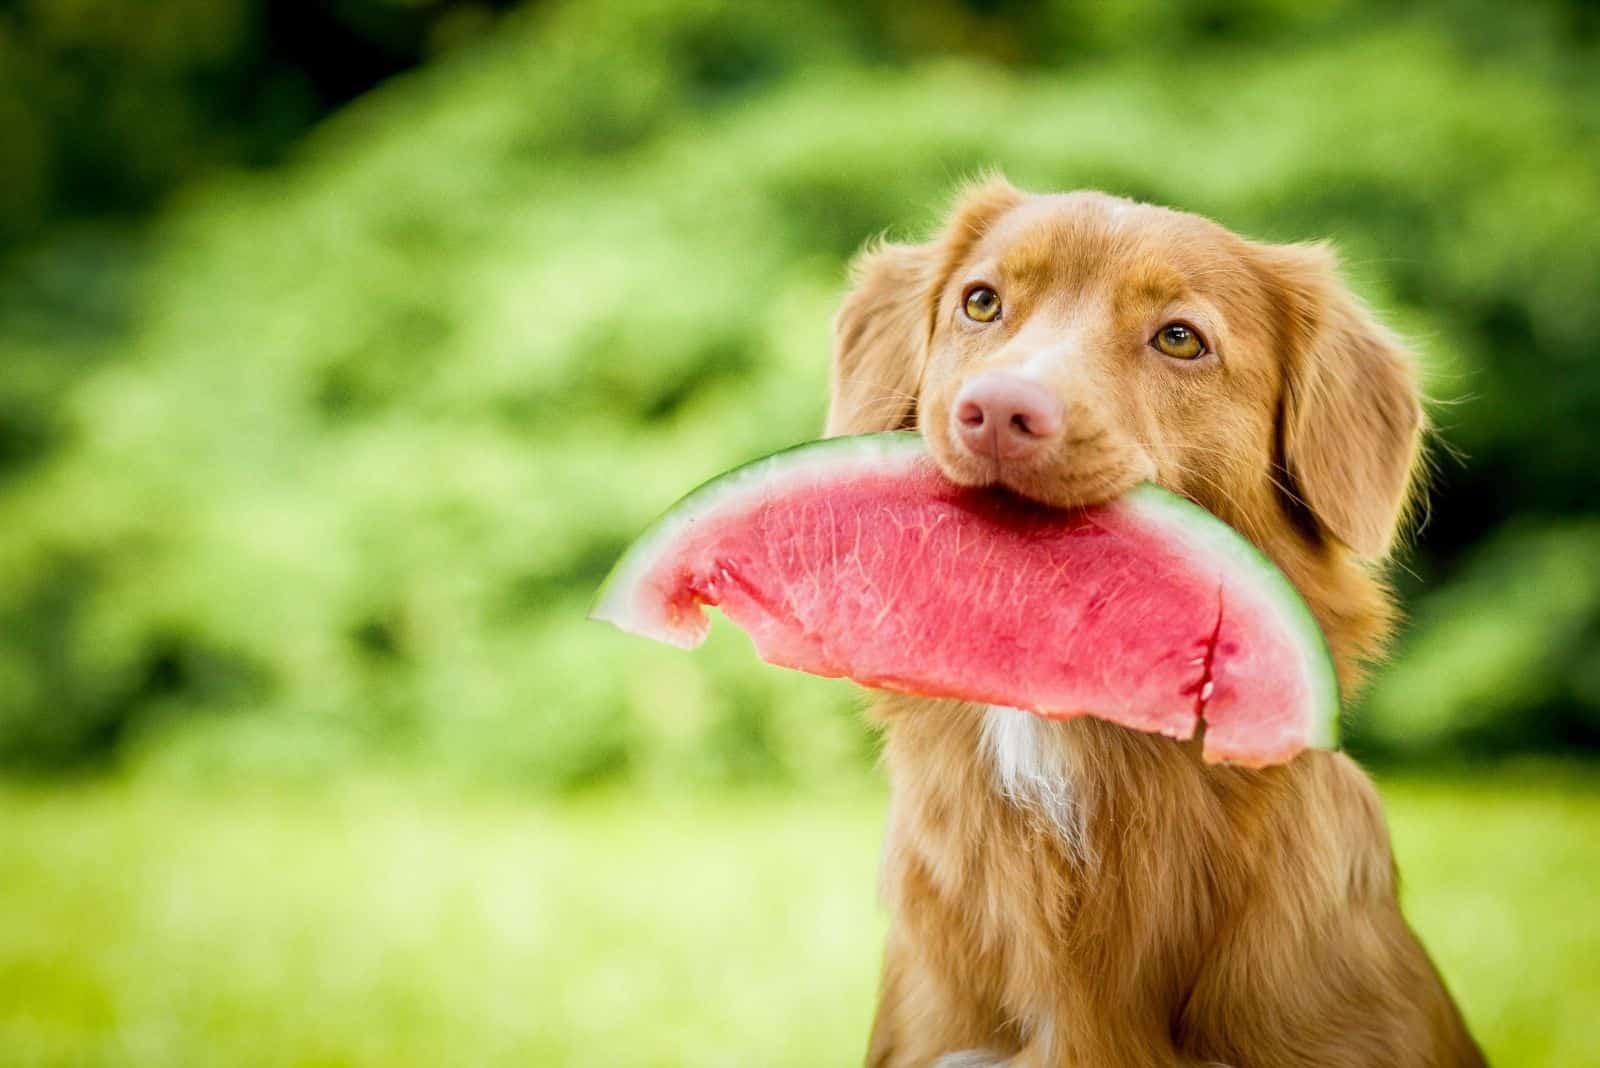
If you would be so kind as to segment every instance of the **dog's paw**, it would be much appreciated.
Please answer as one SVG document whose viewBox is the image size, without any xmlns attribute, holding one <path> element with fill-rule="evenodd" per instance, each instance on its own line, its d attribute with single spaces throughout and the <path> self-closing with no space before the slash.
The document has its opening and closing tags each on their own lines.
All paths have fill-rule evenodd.
<svg viewBox="0 0 1600 1068">
<path fill-rule="evenodd" d="M 1005 1068 L 1011 1061 L 987 1050 L 968 1050 L 941 1056 L 934 1064 L 934 1068 Z"/>
</svg>

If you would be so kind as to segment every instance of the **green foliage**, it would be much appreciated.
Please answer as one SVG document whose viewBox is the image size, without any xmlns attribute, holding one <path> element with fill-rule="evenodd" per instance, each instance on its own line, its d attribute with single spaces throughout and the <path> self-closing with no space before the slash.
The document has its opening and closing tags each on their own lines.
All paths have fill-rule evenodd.
<svg viewBox="0 0 1600 1068">
<path fill-rule="evenodd" d="M 485 30 L 502 0 L 341 0 L 326 4 L 273 4 L 265 0 L 163 0 L 159 3 L 131 3 L 126 0 L 19 0 L 0 8 L 0 142 L 6 146 L 6 166 L 0 169 L 0 253 L 10 239 L 29 238 L 63 220 L 140 214 L 173 188 L 220 165 L 273 162 L 328 106 L 336 105 L 387 77 Z"/>
<path fill-rule="evenodd" d="M 1312 13 L 1292 4 L 1191 5 L 1170 25 L 1136 5 L 1064 5 L 1025 32 L 1009 13 L 959 5 L 910 23 L 885 6 L 728 5 L 714 0 L 536 5 L 482 41 L 360 99 L 325 123 L 281 168 L 196 185 L 136 239 L 53 239 L 17 265 L 0 324 L 0 761 L 43 768 L 114 756 L 193 774 L 316 773 L 352 760 L 425 761 L 562 788 L 609 777 L 808 780 L 858 772 L 868 757 L 849 688 L 762 667 L 731 632 L 691 657 L 585 623 L 586 600 L 620 546 L 683 490 L 738 461 L 815 435 L 821 423 L 828 325 L 849 253 L 876 232 L 923 233 L 962 177 L 991 166 L 1036 189 L 1091 185 L 1197 210 L 1263 238 L 1337 237 L 1360 287 L 1430 355 L 1444 434 L 1470 457 L 1464 468 L 1442 459 L 1439 500 L 1412 567 L 1423 580 L 1415 660 L 1379 690 L 1356 738 L 1370 753 L 1457 745 L 1455 709 L 1471 706 L 1468 738 L 1517 745 L 1529 715 L 1566 725 L 1534 740 L 1595 738 L 1594 659 L 1600 591 L 1575 581 L 1550 608 L 1503 614 L 1494 605 L 1595 558 L 1596 530 L 1562 518 L 1589 507 L 1600 449 L 1589 427 L 1600 406 L 1600 306 L 1593 303 L 1600 103 L 1584 40 L 1563 38 L 1564 7 L 1501 15 L 1505 50 L 1485 52 L 1464 6 L 1397 20 L 1355 3 Z M 1458 610 L 1474 613 L 1473 647 L 1498 650 L 1470 679 L 1453 669 Z M 1465 552 L 1517 515 L 1526 531 L 1486 564 Z M 1541 685 L 1498 684 L 1537 663 Z"/>
<path fill-rule="evenodd" d="M 1421 603 L 1414 635 L 1370 702 L 1369 739 L 1393 752 L 1423 752 L 1447 738 L 1486 752 L 1534 743 L 1552 747 L 1600 744 L 1600 660 L 1593 655 L 1600 639 L 1600 526 L 1587 522 L 1516 526 L 1498 535 L 1467 562 L 1458 579 Z"/>
</svg>

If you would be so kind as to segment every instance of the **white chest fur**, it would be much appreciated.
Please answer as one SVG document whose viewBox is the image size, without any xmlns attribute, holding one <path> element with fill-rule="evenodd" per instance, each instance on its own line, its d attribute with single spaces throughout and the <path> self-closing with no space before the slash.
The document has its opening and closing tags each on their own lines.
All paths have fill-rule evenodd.
<svg viewBox="0 0 1600 1068">
<path fill-rule="evenodd" d="M 1010 802 L 1031 811 L 1049 823 L 1062 838 L 1071 853 L 1083 860 L 1088 856 L 1081 809 L 1074 795 L 1073 751 L 1062 725 L 1021 710 L 997 705 L 986 709 L 981 740 L 992 765 L 997 790 Z"/>
</svg>

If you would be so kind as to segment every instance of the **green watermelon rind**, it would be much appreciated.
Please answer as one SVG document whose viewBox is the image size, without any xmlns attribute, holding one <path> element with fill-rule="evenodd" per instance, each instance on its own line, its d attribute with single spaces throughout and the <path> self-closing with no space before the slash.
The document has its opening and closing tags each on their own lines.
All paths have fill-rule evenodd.
<svg viewBox="0 0 1600 1068">
<path fill-rule="evenodd" d="M 803 479 L 810 472 L 835 474 L 846 461 L 851 470 L 864 470 L 876 461 L 885 469 L 899 470 L 928 456 L 921 438 L 915 432 L 891 431 L 871 434 L 835 437 L 798 444 L 735 467 L 698 485 L 661 514 L 630 546 L 612 568 L 598 590 L 588 618 L 614 624 L 620 628 L 691 649 L 701 641 L 685 641 L 680 635 L 639 625 L 642 615 L 629 600 L 644 575 L 666 547 L 674 544 L 682 532 L 703 517 L 716 513 L 746 494 L 755 497 L 769 494 L 779 483 Z"/>
<path fill-rule="evenodd" d="M 1263 551 L 1218 517 L 1195 502 L 1150 483 L 1141 483 L 1122 497 L 1119 502 L 1142 514 L 1170 519 L 1185 539 L 1196 542 L 1229 565 L 1231 574 L 1251 583 L 1279 613 L 1281 621 L 1303 659 L 1302 670 L 1311 692 L 1313 718 L 1306 742 L 1313 747 L 1332 749 L 1339 745 L 1341 697 L 1334 661 L 1324 633 L 1306 601 L 1286 575 Z"/>
<path fill-rule="evenodd" d="M 639 591 L 640 581 L 657 559 L 692 525 L 725 509 L 741 497 L 757 498 L 770 494 L 778 485 L 812 475 L 834 475 L 844 467 L 858 471 L 878 466 L 893 471 L 929 459 L 925 444 L 916 432 L 894 431 L 832 438 L 796 445 L 736 467 L 699 485 L 666 510 L 623 554 L 600 586 L 589 617 L 683 647 L 697 646 L 703 638 L 689 639 L 671 628 L 651 626 L 633 600 Z M 1313 718 L 1306 741 L 1313 746 L 1332 749 L 1338 746 L 1340 698 L 1334 663 L 1323 632 L 1303 598 L 1284 573 L 1265 554 L 1226 523 L 1196 503 L 1150 483 L 1141 483 L 1122 497 L 1116 504 L 1170 525 L 1180 537 L 1222 561 L 1232 575 L 1252 585 L 1278 613 L 1303 661 L 1301 669 L 1311 691 Z"/>
</svg>

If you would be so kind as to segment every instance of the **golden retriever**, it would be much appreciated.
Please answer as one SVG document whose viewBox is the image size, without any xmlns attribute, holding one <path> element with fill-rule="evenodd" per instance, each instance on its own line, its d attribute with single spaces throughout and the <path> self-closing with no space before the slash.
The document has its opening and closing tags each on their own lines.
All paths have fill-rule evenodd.
<svg viewBox="0 0 1600 1068">
<path fill-rule="evenodd" d="M 1088 720 L 1046 721 L 1011 710 L 889 695 L 875 705 L 892 792 L 882 889 L 892 914 L 868 1065 L 1156 1066 L 1221 1064 L 1243 1068 L 1482 1065 L 1482 1058 L 1430 960 L 1402 916 L 1383 810 L 1371 781 L 1346 755 L 1316 750 L 1264 771 L 1203 764 L 1197 746 Z M 835 324 L 829 434 L 917 427 L 948 477 L 964 485 L 1000 484 L 1050 505 L 1090 505 L 1147 479 L 1197 501 L 1254 540 L 1301 589 L 1326 633 L 1347 694 L 1392 628 L 1393 601 L 1379 574 L 1411 497 L 1423 420 L 1412 358 L 1343 285 L 1325 246 L 1252 243 L 1203 218 L 1091 192 L 1031 196 L 996 178 L 967 189 L 940 234 L 925 244 L 883 244 L 864 253 Z"/>
</svg>

